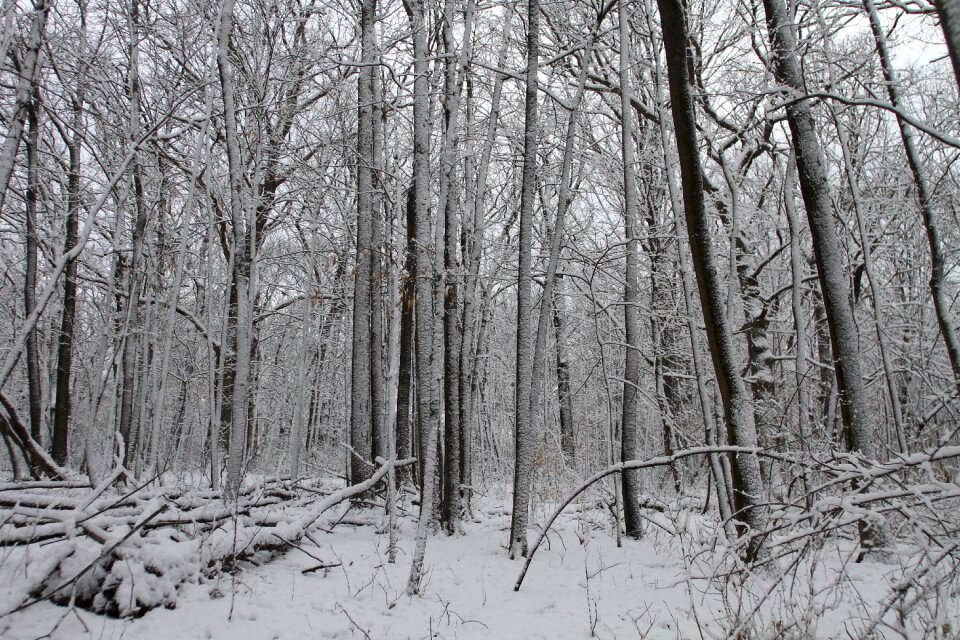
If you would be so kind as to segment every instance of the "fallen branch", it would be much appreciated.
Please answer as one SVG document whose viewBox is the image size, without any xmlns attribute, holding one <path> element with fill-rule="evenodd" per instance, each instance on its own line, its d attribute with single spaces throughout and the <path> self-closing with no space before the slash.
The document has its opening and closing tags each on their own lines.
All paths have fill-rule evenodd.
<svg viewBox="0 0 960 640">
<path fill-rule="evenodd" d="M 849 482 L 856 481 L 866 487 L 867 482 L 889 477 L 908 469 L 921 467 L 930 463 L 960 457 L 960 446 L 944 446 L 898 458 L 882 463 L 868 461 L 854 454 L 835 454 L 832 461 L 814 460 L 802 463 L 795 457 L 762 449 L 728 446 L 698 447 L 678 451 L 671 455 L 623 462 L 610 466 L 587 479 L 579 486 L 553 511 L 529 552 L 514 587 L 514 591 L 519 591 L 534 556 L 549 531 L 564 509 L 592 485 L 606 477 L 628 470 L 651 468 L 670 465 L 684 458 L 713 454 L 753 455 L 818 469 L 835 477 L 813 489 L 810 494 Z M 862 507 L 869 503 L 880 502 L 902 497 L 957 488 L 945 484 L 932 487 L 924 484 L 922 488 L 903 489 L 896 491 L 874 492 L 856 497 L 829 499 L 820 503 L 821 508 L 841 512 L 860 511 L 851 522 L 855 523 L 868 515 Z M 752 534 L 763 536 L 769 535 L 769 530 Z M 804 508 L 805 518 L 813 518 L 812 514 Z M 946 497 L 954 497 L 955 491 L 946 492 Z"/>
</svg>

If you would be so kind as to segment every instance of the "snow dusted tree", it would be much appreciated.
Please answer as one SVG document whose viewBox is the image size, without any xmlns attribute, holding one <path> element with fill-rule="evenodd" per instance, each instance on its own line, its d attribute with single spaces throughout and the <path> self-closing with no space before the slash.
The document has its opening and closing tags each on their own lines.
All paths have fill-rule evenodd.
<svg viewBox="0 0 960 640">
<path fill-rule="evenodd" d="M 527 532 L 534 436 L 531 402 L 533 356 L 531 331 L 532 317 L 531 283 L 532 279 L 532 227 L 537 186 L 538 110 L 538 75 L 540 7 L 539 0 L 528 0 L 527 14 L 524 136 L 522 182 L 520 189 L 517 294 L 517 322 L 515 396 L 515 436 L 514 491 L 509 555 L 512 559 L 527 553 Z"/>
<path fill-rule="evenodd" d="M 626 2 L 620 0 L 618 7 L 619 33 L 619 72 L 621 103 L 621 139 L 623 163 L 623 192 L 625 235 L 627 240 L 624 299 L 624 322 L 626 349 L 621 432 L 621 459 L 625 461 L 640 458 L 639 407 L 640 362 L 639 327 L 639 286 L 638 241 L 638 201 L 631 84 L 630 19 Z M 626 534 L 639 539 L 642 533 L 642 517 L 640 513 L 640 474 L 629 470 L 623 474 L 622 488 Z"/>
<path fill-rule="evenodd" d="M 690 60 L 686 45 L 688 36 L 684 4 L 679 0 L 658 0 L 665 47 L 672 111 L 681 176 L 686 223 L 694 272 L 696 276 L 709 347 L 720 392 L 728 441 L 735 446 L 756 447 L 757 438 L 747 390 L 737 368 L 732 332 L 724 310 L 723 294 L 706 205 L 703 171 L 697 146 L 696 120 L 692 82 L 688 72 Z M 734 517 L 742 521 L 752 532 L 762 531 L 766 519 L 763 507 L 759 505 L 763 495 L 759 464 L 756 456 L 741 453 L 732 456 Z M 759 541 L 755 540 L 748 548 L 747 555 L 752 558 L 757 554 Z"/>
<path fill-rule="evenodd" d="M 875 456 L 875 440 L 869 402 L 864 385 L 858 348 L 858 334 L 851 304 L 849 281 L 836 238 L 828 174 L 809 100 L 793 97 L 787 109 L 802 194 L 812 235 L 818 275 L 828 323 L 844 428 L 844 441 L 849 449 L 870 458 Z M 790 15 L 782 0 L 764 0 L 769 36 L 773 53 L 774 72 L 781 83 L 801 95 L 805 90 L 796 51 L 796 41 Z M 882 527 L 861 520 L 860 535 L 864 550 L 883 548 L 888 544 L 887 535 Z"/>
</svg>

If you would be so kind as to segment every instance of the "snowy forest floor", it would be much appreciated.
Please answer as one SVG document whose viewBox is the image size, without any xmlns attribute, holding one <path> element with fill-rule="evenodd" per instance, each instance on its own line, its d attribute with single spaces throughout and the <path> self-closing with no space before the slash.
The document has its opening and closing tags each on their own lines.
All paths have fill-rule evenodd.
<svg viewBox="0 0 960 640">
<path fill-rule="evenodd" d="M 727 567 L 709 521 L 690 511 L 671 519 L 651 510 L 647 536 L 640 540 L 625 540 L 619 549 L 611 533 L 609 512 L 588 508 L 563 515 L 536 556 L 520 592 L 512 590 L 522 564 L 507 558 L 506 548 L 509 532 L 509 497 L 477 498 L 475 521 L 464 523 L 464 536 L 434 535 L 428 542 L 423 594 L 415 598 L 404 595 L 413 549 L 415 520 L 402 518 L 397 563 L 387 564 L 387 537 L 381 512 L 356 512 L 328 533 L 317 531 L 313 539 L 274 557 L 262 554 L 242 563 L 239 571 L 181 586 L 174 609 L 157 608 L 136 619 L 117 619 L 43 602 L 0 619 L 0 637 L 6 640 L 69 639 L 137 640 L 226 638 L 254 640 L 324 638 L 722 638 L 748 617 L 742 638 L 857 638 L 875 616 L 881 601 L 904 576 L 903 558 L 891 564 L 850 562 L 853 542 L 839 537 L 819 548 L 811 582 L 806 568 L 789 580 L 776 580 L 768 573 L 746 579 L 721 577 Z M 22 547 L 14 554 L 8 547 L 0 556 L 0 611 L 7 611 L 23 579 Z M 924 606 L 950 638 L 960 620 L 958 593 L 943 593 Z M 337 566 L 305 575 L 301 572 L 318 564 L 316 558 Z M 903 637 L 880 627 L 876 637 Z M 538 510 L 532 521 L 543 521 L 545 514 Z"/>
</svg>

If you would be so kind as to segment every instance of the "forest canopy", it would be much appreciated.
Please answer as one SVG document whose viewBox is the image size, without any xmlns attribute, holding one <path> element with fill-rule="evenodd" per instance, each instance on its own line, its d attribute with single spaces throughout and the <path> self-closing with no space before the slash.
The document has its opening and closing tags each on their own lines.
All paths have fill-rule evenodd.
<svg viewBox="0 0 960 640">
<path fill-rule="evenodd" d="M 27 545 L 74 536 L 58 508 L 85 523 L 106 495 L 136 501 L 137 524 L 117 518 L 82 529 L 102 557 L 121 557 L 158 527 L 182 527 L 184 504 L 160 509 L 130 491 L 204 492 L 211 527 L 244 516 L 276 537 L 248 530 L 250 549 L 301 543 L 324 512 L 348 498 L 388 512 L 392 559 L 401 518 L 417 522 L 407 593 L 419 593 L 430 535 L 462 535 L 492 491 L 509 493 L 510 532 L 503 555 L 531 560 L 564 504 L 591 495 L 615 539 L 642 539 L 663 514 L 701 513 L 726 550 L 724 570 L 744 574 L 791 557 L 815 563 L 817 545 L 839 535 L 853 559 L 908 566 L 863 631 L 872 634 L 897 610 L 904 628 L 951 637 L 959 629 L 928 613 L 931 593 L 958 593 L 960 457 L 960 217 L 960 4 L 954 0 L 566 0 L 562 2 L 484 0 L 7 0 L 0 43 L 0 317 L 0 545 Z M 204 549 L 202 573 L 239 561 L 236 537 Z M 255 515 L 320 490 L 320 479 L 340 482 L 311 507 L 281 515 Z M 131 615 L 166 602 L 163 598 L 131 608 L 108 597 L 78 604 L 113 615 Z M 69 572 L 63 560 L 32 595 L 61 599 Z"/>
</svg>

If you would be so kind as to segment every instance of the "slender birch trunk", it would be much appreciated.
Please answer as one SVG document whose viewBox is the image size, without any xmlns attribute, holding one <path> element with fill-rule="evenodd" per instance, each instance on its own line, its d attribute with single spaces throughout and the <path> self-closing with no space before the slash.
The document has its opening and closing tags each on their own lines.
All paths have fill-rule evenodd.
<svg viewBox="0 0 960 640">
<path fill-rule="evenodd" d="M 484 142 L 477 165 L 475 181 L 472 177 L 472 157 L 468 155 L 467 179 L 472 181 L 473 190 L 468 189 L 470 220 L 469 232 L 465 229 L 465 244 L 468 248 L 464 251 L 465 269 L 462 321 L 463 328 L 460 370 L 461 378 L 461 423 L 463 434 L 461 441 L 461 483 L 469 487 L 473 482 L 473 441 L 477 426 L 477 418 L 474 403 L 478 381 L 477 362 L 482 336 L 477 330 L 478 316 L 477 289 L 484 243 L 486 210 L 485 203 L 491 155 L 498 129 L 504 74 L 492 72 L 494 77 L 490 103 L 490 110 Z M 504 68 L 506 61 L 515 5 L 510 4 L 505 8 L 497 67 Z M 464 493 L 464 504 L 470 509 L 471 488 L 465 488 Z"/>
<path fill-rule="evenodd" d="M 783 195 L 784 207 L 790 233 L 791 301 L 795 334 L 795 370 L 797 389 L 796 393 L 798 409 L 797 424 L 801 442 L 808 442 L 808 408 L 809 404 L 806 381 L 809 369 L 807 362 L 807 340 L 802 301 L 802 284 L 804 272 L 801 244 L 801 229 L 795 203 L 795 185 L 796 165 L 795 154 L 791 150 L 784 175 Z"/>
<path fill-rule="evenodd" d="M 553 299 L 552 311 L 556 350 L 556 372 L 558 384 L 558 395 L 561 449 L 567 466 L 572 468 L 576 461 L 576 434 L 573 414 L 572 391 L 570 383 L 570 359 L 568 353 L 565 331 L 566 319 L 566 312 L 565 295 L 562 276 L 558 274 Z"/>
<path fill-rule="evenodd" d="M 197 196 L 196 191 L 201 168 L 206 165 L 208 128 L 212 112 L 212 95 L 208 92 L 206 98 L 204 122 L 201 129 L 200 140 L 195 149 L 186 205 L 181 223 L 181 231 L 174 277 L 163 329 L 162 350 L 159 373 L 160 379 L 156 389 L 152 417 L 150 459 L 148 465 L 151 475 L 158 470 L 160 439 L 164 412 L 168 390 L 167 386 L 173 343 L 173 336 L 187 256 L 189 233 L 195 213 Z"/>
<path fill-rule="evenodd" d="M 307 354 L 312 334 L 312 309 L 314 301 L 314 246 L 316 234 L 316 222 L 312 220 L 309 239 L 305 248 L 307 252 L 306 265 L 307 281 L 302 305 L 301 320 L 301 336 L 298 357 L 296 398 L 295 402 L 293 422 L 288 445 L 288 453 L 289 473 L 292 480 L 296 480 L 299 476 L 300 459 L 303 435 L 306 429 L 307 416 L 305 412 L 305 400 L 307 389 L 307 377 L 308 371 Z"/>
</svg>

